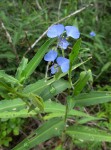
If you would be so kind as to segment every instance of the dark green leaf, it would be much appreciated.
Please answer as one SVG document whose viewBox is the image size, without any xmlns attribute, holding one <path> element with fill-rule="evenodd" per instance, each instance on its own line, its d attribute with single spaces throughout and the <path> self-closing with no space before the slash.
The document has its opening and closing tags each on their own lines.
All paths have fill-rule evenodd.
<svg viewBox="0 0 111 150">
<path fill-rule="evenodd" d="M 11 150 L 29 150 L 34 147 L 43 142 L 53 137 L 60 136 L 64 128 L 64 122 L 60 119 L 62 118 L 55 118 L 53 119 L 52 119 L 46 122 L 40 127 L 36 130 L 28 137 L 25 139 L 20 143 Z"/>
<path fill-rule="evenodd" d="M 70 88 L 70 86 L 69 82 L 62 79 L 60 79 L 58 80 L 53 83 L 49 85 L 44 89 L 40 95 L 44 100 L 47 100 L 62 92 L 68 88 Z"/>
<path fill-rule="evenodd" d="M 45 54 L 48 50 L 49 46 L 53 43 L 55 39 L 54 40 L 50 39 L 46 41 L 37 52 L 35 55 L 30 61 L 24 71 L 23 74 L 26 79 L 33 73 L 39 64 L 40 62 L 43 58 Z"/>
<path fill-rule="evenodd" d="M 75 102 L 76 101 L 75 105 L 78 106 L 87 106 L 94 105 L 102 103 L 110 102 L 111 100 L 111 93 L 110 92 L 106 92 L 102 91 L 103 92 L 98 92 L 94 91 L 96 92 L 84 93 L 74 97 Z"/>
<path fill-rule="evenodd" d="M 8 83 L 13 84 L 19 84 L 19 81 L 13 77 L 5 73 L 5 71 L 1 70 L 0 71 L 0 80 L 3 79 Z"/>
<path fill-rule="evenodd" d="M 26 67 L 28 62 L 28 59 L 24 57 L 23 58 L 20 63 L 19 67 L 17 68 L 16 77 L 21 83 L 24 79 L 24 75 L 23 77 L 22 73 Z"/>
<path fill-rule="evenodd" d="M 75 60 L 77 59 L 81 45 L 81 39 L 78 39 L 76 43 L 74 45 L 71 52 L 69 57 L 71 66 L 72 66 Z"/>
<path fill-rule="evenodd" d="M 98 141 L 98 142 L 102 141 L 111 142 L 111 134 L 108 133 L 108 132 L 94 128 L 92 128 L 85 126 L 73 125 L 75 126 L 72 126 L 68 128 L 67 127 L 66 134 L 67 134 L 73 138 L 71 139 L 78 139 L 84 141 Z"/>
<path fill-rule="evenodd" d="M 84 87 L 87 83 L 90 77 L 90 70 L 88 71 L 84 71 L 80 73 L 80 75 L 79 79 L 75 85 L 74 88 L 74 95 L 78 95 L 83 89 Z"/>
</svg>

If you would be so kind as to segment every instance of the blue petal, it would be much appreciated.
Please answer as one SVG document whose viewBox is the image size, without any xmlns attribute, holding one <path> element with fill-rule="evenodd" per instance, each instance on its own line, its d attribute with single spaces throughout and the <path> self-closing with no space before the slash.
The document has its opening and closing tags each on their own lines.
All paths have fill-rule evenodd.
<svg viewBox="0 0 111 150">
<path fill-rule="evenodd" d="M 91 30 L 90 35 L 92 37 L 96 36 L 96 34 L 93 30 L 92 32 Z"/>
<path fill-rule="evenodd" d="M 55 65 L 51 66 L 50 70 L 51 68 L 51 74 L 56 74 L 54 73 L 58 72 L 58 69 L 56 65 L 54 64 Z"/>
<path fill-rule="evenodd" d="M 47 34 L 48 37 L 52 38 L 60 36 L 64 31 L 64 26 L 61 24 L 56 24 L 58 25 L 54 25 L 49 28 Z"/>
<path fill-rule="evenodd" d="M 65 64 L 61 65 L 61 69 L 63 73 L 67 72 L 69 69 L 69 63 L 63 63 Z"/>
<path fill-rule="evenodd" d="M 58 57 L 56 61 L 57 61 L 58 65 L 60 66 L 63 73 L 68 71 L 69 69 L 69 59 L 62 57 Z"/>
<path fill-rule="evenodd" d="M 69 47 L 69 42 L 65 39 L 64 38 L 60 38 L 59 43 L 58 42 L 59 47 L 63 49 L 67 49 L 68 45 Z"/>
<path fill-rule="evenodd" d="M 57 52 L 55 50 L 51 50 L 44 56 L 44 60 L 47 61 L 54 61 L 55 60 L 57 56 Z"/>
<path fill-rule="evenodd" d="M 66 29 L 66 33 L 68 37 L 73 37 L 71 38 L 78 39 L 80 37 L 80 33 L 77 27 L 73 26 L 66 26 L 65 29 Z"/>
</svg>

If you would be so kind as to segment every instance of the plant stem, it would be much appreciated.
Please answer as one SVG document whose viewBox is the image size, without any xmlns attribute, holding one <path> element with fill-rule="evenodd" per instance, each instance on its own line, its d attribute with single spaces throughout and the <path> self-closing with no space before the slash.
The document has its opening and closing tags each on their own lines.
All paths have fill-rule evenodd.
<svg viewBox="0 0 111 150">
<path fill-rule="evenodd" d="M 62 56 L 65 57 L 65 54 L 63 48 L 62 51 Z"/>
<path fill-rule="evenodd" d="M 72 68 L 70 64 L 69 74 L 68 75 L 69 82 L 73 90 L 74 90 L 74 88 L 71 77 L 71 68 Z"/>
<path fill-rule="evenodd" d="M 5 32 L 6 37 L 8 40 L 8 41 L 10 44 L 14 53 L 15 54 L 17 63 L 19 63 L 19 57 L 16 49 L 14 44 L 13 44 L 11 36 L 5 26 L 3 22 L 1 22 L 1 26 L 2 28 Z"/>
<path fill-rule="evenodd" d="M 66 137 L 65 131 L 66 133 L 67 120 L 68 108 L 68 103 L 66 103 L 66 106 L 64 119 L 64 129 L 62 133 L 62 145 L 63 147 Z"/>
<path fill-rule="evenodd" d="M 48 74 L 48 70 L 49 68 L 50 62 L 48 62 L 46 68 L 45 77 L 45 81 L 47 81 Z"/>
</svg>

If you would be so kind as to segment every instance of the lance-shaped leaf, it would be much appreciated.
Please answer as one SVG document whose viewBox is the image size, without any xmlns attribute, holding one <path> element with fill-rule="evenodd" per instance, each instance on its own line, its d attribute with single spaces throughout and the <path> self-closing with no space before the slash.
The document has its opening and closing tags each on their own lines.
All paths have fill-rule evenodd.
<svg viewBox="0 0 111 150">
<path fill-rule="evenodd" d="M 0 71 L 0 80 L 4 79 L 3 80 L 7 83 L 14 84 L 19 84 L 19 81 L 13 77 L 5 73 L 5 71 L 1 70 Z"/>
<path fill-rule="evenodd" d="M 106 91 L 99 91 L 101 92 L 96 91 L 95 92 L 85 93 L 81 94 L 77 96 L 73 97 L 76 103 L 74 104 L 77 106 L 87 106 L 94 105 L 102 103 L 110 102 L 111 100 L 111 93 Z"/>
<path fill-rule="evenodd" d="M 77 58 L 79 54 L 79 52 L 81 45 L 81 39 L 78 39 L 76 43 L 75 43 L 69 56 L 70 62 L 70 64 L 71 68 L 74 62 Z"/>
<path fill-rule="evenodd" d="M 28 137 L 25 139 L 11 150 L 30 150 L 32 148 L 45 141 L 48 140 L 53 137 L 60 136 L 64 128 L 64 122 L 60 119 L 62 118 L 57 118 L 55 119 L 56 118 L 52 119 L 46 122 L 36 130 Z"/>
<path fill-rule="evenodd" d="M 24 57 L 23 58 L 20 63 L 19 67 L 17 69 L 16 76 L 15 74 L 16 79 L 17 79 L 21 82 L 25 79 L 23 75 L 24 74 L 22 74 L 26 67 L 28 62 L 28 59 Z"/>
<path fill-rule="evenodd" d="M 33 73 L 41 61 L 45 54 L 48 50 L 49 46 L 53 43 L 55 39 L 51 40 L 53 39 L 50 39 L 46 41 L 37 52 L 35 55 L 30 61 L 27 65 L 27 66 L 24 71 L 23 74 L 26 79 Z"/>
<path fill-rule="evenodd" d="M 68 88 L 70 88 L 70 85 L 68 81 L 61 79 L 58 80 L 53 83 L 49 85 L 47 85 L 47 87 L 41 92 L 40 96 L 45 100 L 46 100 L 50 99 L 56 95 L 62 92 Z"/>
<path fill-rule="evenodd" d="M 0 103 L 0 113 L 2 112 L 9 111 L 13 111 L 11 112 L 15 111 L 18 111 L 23 109 L 26 108 L 26 103 L 24 102 L 19 98 L 11 100 L 1 100 Z"/>
<path fill-rule="evenodd" d="M 23 93 L 27 94 L 32 93 L 40 94 L 46 87 L 55 81 L 55 79 L 47 80 L 47 81 L 44 79 L 40 79 L 42 80 L 39 80 L 36 82 L 32 84 L 30 84 L 24 88 Z"/>
<path fill-rule="evenodd" d="M 66 131 L 66 134 L 72 137 L 72 139 L 76 139 L 84 141 L 95 141 L 100 142 L 102 141 L 111 142 L 111 134 L 108 133 L 108 132 L 101 130 L 100 130 L 96 128 L 92 128 L 85 126 L 73 125 L 75 126 L 68 127 Z"/>
<path fill-rule="evenodd" d="M 0 118 L 4 118 L 7 119 L 20 117 L 21 118 L 25 118 L 34 116 L 38 113 L 39 109 L 37 107 L 35 112 L 35 110 L 29 112 L 29 110 L 25 102 L 23 101 L 19 98 L 11 100 L 1 100 L 0 103 Z"/>
<path fill-rule="evenodd" d="M 58 116 L 64 116 L 65 114 L 66 106 L 56 102 L 54 102 L 50 100 L 45 102 L 44 103 L 44 112 L 49 113 L 55 113 L 55 115 L 59 113 L 60 115 Z M 96 119 L 96 117 L 91 116 L 81 111 L 76 110 L 72 109 L 72 110 L 68 112 L 68 116 L 72 116 L 83 117 L 88 117 L 92 118 L 93 121 L 95 117 Z"/>
<path fill-rule="evenodd" d="M 25 118 L 32 117 L 38 114 L 39 112 L 38 110 L 38 113 L 36 109 L 36 111 L 30 111 L 29 113 L 28 109 L 23 109 L 19 111 L 16 111 L 14 108 L 13 110 L 8 112 L 9 111 L 3 112 L 0 113 L 0 118 L 10 119 L 13 118 Z"/>
<path fill-rule="evenodd" d="M 78 95 L 83 89 L 84 87 L 87 83 L 90 78 L 91 71 L 89 69 L 88 71 L 84 71 L 80 73 L 80 76 L 74 87 L 74 95 Z"/>
</svg>

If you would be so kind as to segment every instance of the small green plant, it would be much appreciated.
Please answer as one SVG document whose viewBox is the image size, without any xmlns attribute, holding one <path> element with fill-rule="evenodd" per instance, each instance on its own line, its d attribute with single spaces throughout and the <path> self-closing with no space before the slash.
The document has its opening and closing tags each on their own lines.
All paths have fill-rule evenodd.
<svg viewBox="0 0 111 150">
<path fill-rule="evenodd" d="M 59 24 L 50 27 L 47 33 L 47 36 L 50 37 L 40 48 L 35 55 L 29 62 L 27 58 L 23 57 L 14 77 L 5 73 L 2 69 L 0 72 L 0 94 L 1 98 L 0 113 L 0 118 L 5 119 L 24 118 L 33 117 L 41 121 L 41 126 L 34 131 L 25 139 L 20 143 L 13 148 L 13 150 L 27 150 L 32 148 L 52 138 L 57 137 L 60 145 L 56 144 L 55 149 L 65 149 L 65 143 L 68 142 L 68 149 L 73 149 L 74 145 L 80 141 L 85 142 L 103 142 L 101 141 L 111 142 L 111 134 L 87 123 L 102 120 L 103 118 L 91 115 L 84 111 L 84 107 L 94 105 L 111 101 L 111 96 L 110 92 L 106 91 L 92 91 L 88 93 L 82 92 L 85 86 L 91 82 L 92 82 L 92 75 L 91 70 L 85 70 L 80 72 L 77 80 L 72 81 L 72 72 L 77 68 L 84 64 L 92 58 L 89 57 L 84 61 L 77 63 L 81 47 L 81 43 L 80 34 L 79 30 L 74 26 L 68 26 L 64 27 L 63 25 Z M 43 56 L 45 61 L 49 61 L 46 68 L 46 73 L 44 78 L 34 83 L 29 83 L 29 79 L 32 74 L 38 66 L 43 58 Z M 67 90 L 67 94 L 65 96 L 65 100 L 63 105 L 60 101 L 62 100 L 57 99 L 56 95 L 66 90 Z M 68 47 L 70 44 L 67 40 L 71 38 L 77 40 L 72 48 L 71 52 L 67 52 Z M 14 134 L 18 134 L 19 127 L 18 129 L 16 125 L 13 130 Z M 62 77 L 67 76 L 66 80 Z M 50 46 L 51 50 L 49 52 Z"/>
<path fill-rule="evenodd" d="M 12 119 L 1 119 L 0 122 L 0 130 L 1 128 L 0 133 L 0 145 L 7 146 L 5 147 L 9 147 L 9 143 L 13 140 L 12 138 L 12 134 L 15 136 L 19 135 L 20 130 L 21 126 L 22 125 L 24 121 L 20 118 L 14 118 Z"/>
</svg>

